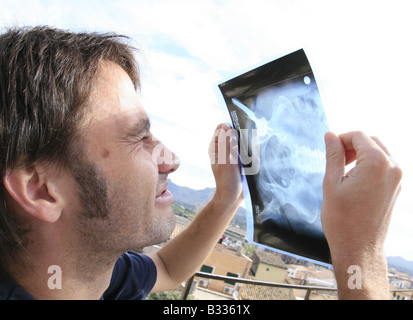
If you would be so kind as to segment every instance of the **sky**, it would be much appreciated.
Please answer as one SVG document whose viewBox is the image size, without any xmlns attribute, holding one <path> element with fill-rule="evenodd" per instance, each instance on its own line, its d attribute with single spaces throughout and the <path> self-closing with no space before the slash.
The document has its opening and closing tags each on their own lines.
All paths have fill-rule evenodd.
<svg viewBox="0 0 413 320">
<path fill-rule="evenodd" d="M 322 0 L 255 0 L 251 1 L 243 0 L 79 0 L 70 1 L 54 0 L 0 0 L 0 28 L 16 25 L 46 25 L 74 31 L 116 32 L 133 38 L 132 44 L 140 49 L 138 58 L 142 75 L 141 100 L 152 121 L 154 134 L 181 158 L 181 168 L 169 178 L 177 184 L 199 189 L 214 186 L 207 150 L 215 127 L 220 123 L 229 121 L 215 87 L 221 82 L 261 64 L 300 48 L 306 51 L 318 80 L 330 129 L 337 133 L 359 130 L 378 137 L 383 141 L 403 170 L 402 190 L 395 208 L 386 243 L 386 254 L 413 260 L 413 153 L 411 145 L 412 112 L 411 89 L 413 82 L 413 55 L 411 5 L 409 0 L 348 0 L 344 1 Z"/>
</svg>

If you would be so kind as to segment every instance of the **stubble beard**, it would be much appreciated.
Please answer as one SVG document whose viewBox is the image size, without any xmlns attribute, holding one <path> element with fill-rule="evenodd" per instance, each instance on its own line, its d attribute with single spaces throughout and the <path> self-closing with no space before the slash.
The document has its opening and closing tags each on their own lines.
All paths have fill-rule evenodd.
<svg viewBox="0 0 413 320">
<path fill-rule="evenodd" d="M 76 161 L 72 161 L 71 171 L 75 180 L 80 201 L 80 208 L 77 214 L 78 229 L 84 245 L 84 251 L 97 256 L 108 257 L 118 257 L 123 253 L 129 250 L 134 250 L 163 242 L 167 240 L 175 228 L 175 217 L 171 207 L 170 214 L 155 221 L 154 216 L 152 223 L 135 223 L 125 224 L 120 221 L 114 221 L 115 211 L 121 213 L 126 216 L 130 213 L 142 217 L 146 215 L 155 215 L 156 212 L 146 212 L 149 208 L 145 208 L 145 203 L 135 204 L 127 193 L 134 193 L 127 188 L 119 186 L 110 188 L 110 184 L 105 176 L 94 163 L 81 152 L 77 152 Z"/>
</svg>

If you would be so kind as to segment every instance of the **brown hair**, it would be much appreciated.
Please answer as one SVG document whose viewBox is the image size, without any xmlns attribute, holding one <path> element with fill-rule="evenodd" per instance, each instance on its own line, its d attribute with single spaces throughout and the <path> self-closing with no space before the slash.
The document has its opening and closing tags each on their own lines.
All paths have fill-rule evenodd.
<svg viewBox="0 0 413 320">
<path fill-rule="evenodd" d="M 42 26 L 30 28 L 12 28 L 0 35 L 0 168 L 3 179 L 7 170 L 36 163 L 54 163 L 60 166 L 69 167 L 71 145 L 76 137 L 78 126 L 86 111 L 86 106 L 99 68 L 100 62 L 104 60 L 116 63 L 126 71 L 137 89 L 140 85 L 139 72 L 134 55 L 135 49 L 126 43 L 127 37 L 114 34 L 84 33 L 76 33 Z M 14 257 L 24 250 L 24 228 L 20 226 L 12 212 L 8 210 L 5 199 L 6 191 L 2 183 L 0 189 L 0 273 L 7 273 L 7 267 L 12 261 Z"/>
</svg>

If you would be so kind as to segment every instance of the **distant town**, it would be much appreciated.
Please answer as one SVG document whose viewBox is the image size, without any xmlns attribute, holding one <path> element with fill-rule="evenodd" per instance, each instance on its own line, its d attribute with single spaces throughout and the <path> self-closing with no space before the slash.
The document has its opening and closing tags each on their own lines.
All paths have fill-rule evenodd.
<svg viewBox="0 0 413 320">
<path fill-rule="evenodd" d="M 228 277 L 268 282 L 280 284 L 280 286 L 259 285 L 248 283 L 240 284 L 227 278 L 223 281 L 200 276 L 191 279 L 191 286 L 186 299 L 210 300 L 302 300 L 306 299 L 315 300 L 337 300 L 335 276 L 332 269 L 308 261 L 250 244 L 246 240 L 246 226 L 245 209 L 240 208 L 227 229 L 220 239 L 217 239 L 217 244 L 199 271 L 205 274 L 219 275 Z M 213 195 L 213 189 L 195 190 L 175 185 L 170 181 L 170 188 L 175 200 L 173 206 L 177 222 L 176 227 L 170 238 L 172 239 L 188 226 L 201 206 Z M 412 300 L 413 291 L 406 291 L 413 288 L 413 272 L 409 268 L 410 264 L 401 265 L 400 258 L 391 258 L 389 262 L 388 276 L 391 289 L 398 289 L 399 291 L 389 292 L 389 298 L 399 300 Z M 183 283 L 178 290 L 151 295 L 147 299 L 164 299 L 168 300 L 183 299 L 186 283 Z M 144 253 L 155 251 L 164 244 L 142 249 Z M 325 288 L 328 290 L 302 290 L 299 286 Z"/>
</svg>

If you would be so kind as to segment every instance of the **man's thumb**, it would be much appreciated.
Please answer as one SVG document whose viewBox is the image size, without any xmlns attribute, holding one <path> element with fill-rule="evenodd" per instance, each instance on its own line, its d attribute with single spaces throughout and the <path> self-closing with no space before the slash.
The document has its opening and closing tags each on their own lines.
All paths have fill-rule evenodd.
<svg viewBox="0 0 413 320">
<path fill-rule="evenodd" d="M 345 150 L 340 138 L 335 134 L 331 132 L 327 132 L 324 137 L 326 146 L 326 166 L 325 183 L 335 183 L 344 176 L 345 170 Z"/>
</svg>

